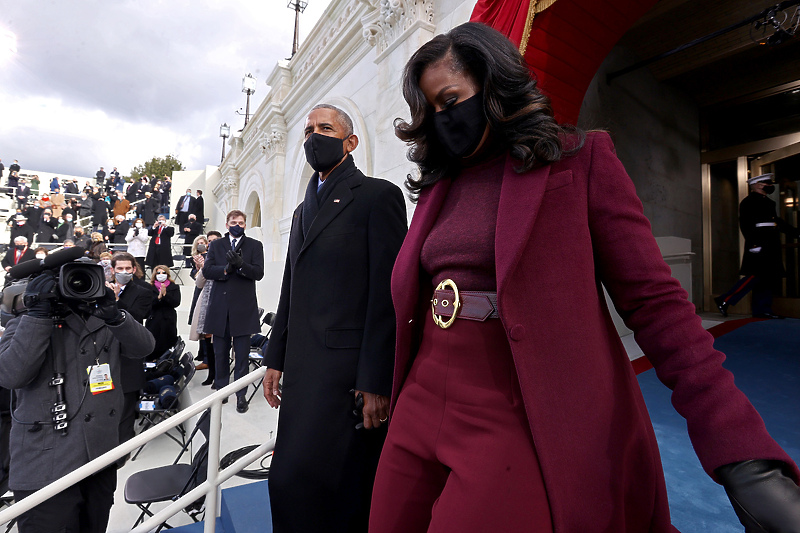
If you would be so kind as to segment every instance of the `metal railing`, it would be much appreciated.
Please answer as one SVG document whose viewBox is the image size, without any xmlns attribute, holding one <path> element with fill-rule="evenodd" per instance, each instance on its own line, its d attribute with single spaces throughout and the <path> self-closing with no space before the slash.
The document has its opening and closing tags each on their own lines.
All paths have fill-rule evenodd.
<svg viewBox="0 0 800 533">
<path fill-rule="evenodd" d="M 222 400 L 239 390 L 252 384 L 265 376 L 267 368 L 261 367 L 202 400 L 196 403 L 129 440 L 0 512 L 0 524 L 5 524 L 69 487 L 107 467 L 144 444 L 174 428 L 211 407 L 208 458 L 207 480 L 166 507 L 132 530 L 131 533 L 146 533 L 180 512 L 185 507 L 205 495 L 205 504 L 204 533 L 215 533 L 218 504 L 218 487 L 237 473 L 272 450 L 275 442 L 274 438 L 262 444 L 223 470 L 219 471 Z"/>
</svg>

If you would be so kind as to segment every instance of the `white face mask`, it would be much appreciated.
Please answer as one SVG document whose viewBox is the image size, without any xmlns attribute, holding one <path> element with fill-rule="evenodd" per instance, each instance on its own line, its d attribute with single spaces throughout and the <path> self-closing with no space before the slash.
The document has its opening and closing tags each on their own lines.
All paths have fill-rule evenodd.
<svg viewBox="0 0 800 533">
<path fill-rule="evenodd" d="M 137 222 L 135 225 L 136 228 L 142 228 L 143 226 L 143 224 L 141 222 Z"/>
<path fill-rule="evenodd" d="M 45 258 L 46 256 L 47 255 L 43 253 L 39 253 L 37 254 L 36 255 L 36 259 L 40 259 L 40 260 Z"/>
<path fill-rule="evenodd" d="M 166 281 L 168 277 L 167 274 L 157 274 L 156 276 L 156 280 L 163 283 L 164 282 Z"/>
</svg>

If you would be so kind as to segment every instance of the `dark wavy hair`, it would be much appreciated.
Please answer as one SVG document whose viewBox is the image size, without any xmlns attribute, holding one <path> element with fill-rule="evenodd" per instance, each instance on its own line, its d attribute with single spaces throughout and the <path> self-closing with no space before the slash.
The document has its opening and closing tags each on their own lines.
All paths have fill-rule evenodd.
<svg viewBox="0 0 800 533">
<path fill-rule="evenodd" d="M 415 180 L 410 174 L 405 183 L 414 201 L 421 190 L 458 171 L 459 164 L 447 156 L 433 128 L 433 107 L 429 105 L 419 85 L 420 78 L 426 68 L 446 58 L 452 61 L 454 68 L 468 74 L 482 87 L 485 110 L 493 142 L 509 149 L 512 156 L 522 163 L 515 169 L 519 174 L 551 163 L 579 150 L 584 141 L 584 134 L 572 126 L 561 126 L 556 121 L 548 98 L 539 91 L 523 58 L 510 41 L 499 32 L 483 24 L 470 22 L 460 25 L 446 34 L 438 35 L 415 52 L 406 65 L 403 78 L 403 95 L 410 108 L 411 123 L 398 118 L 394 122 L 396 136 L 411 146 L 406 157 L 419 166 L 420 178 Z M 564 148 L 566 136 L 571 133 L 579 134 L 569 143 L 569 149 Z"/>
</svg>

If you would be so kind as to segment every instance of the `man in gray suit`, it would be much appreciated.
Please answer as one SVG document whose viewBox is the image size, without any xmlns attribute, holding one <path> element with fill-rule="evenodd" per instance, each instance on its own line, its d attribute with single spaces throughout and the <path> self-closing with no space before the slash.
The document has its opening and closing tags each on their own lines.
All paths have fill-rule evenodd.
<svg viewBox="0 0 800 533">
<path fill-rule="evenodd" d="M 11 464 L 9 485 L 18 501 L 112 449 L 118 444 L 118 428 L 123 406 L 123 397 L 120 382 L 120 357 L 143 358 L 152 351 L 155 343 L 151 334 L 131 316 L 118 308 L 113 290 L 107 288 L 105 296 L 93 302 L 75 301 L 57 304 L 57 282 L 52 271 L 45 271 L 30 281 L 25 292 L 27 313 L 10 321 L 0 341 L 0 387 L 16 390 L 16 404 L 10 439 Z M 20 533 L 47 531 L 105 532 L 116 485 L 116 465 L 111 465 L 19 516 L 18 529 Z M 53 314 L 63 317 L 63 326 L 57 334 Z M 53 383 L 58 374 L 63 380 L 63 385 Z M 125 344 L 124 355 L 119 349 Z"/>
</svg>

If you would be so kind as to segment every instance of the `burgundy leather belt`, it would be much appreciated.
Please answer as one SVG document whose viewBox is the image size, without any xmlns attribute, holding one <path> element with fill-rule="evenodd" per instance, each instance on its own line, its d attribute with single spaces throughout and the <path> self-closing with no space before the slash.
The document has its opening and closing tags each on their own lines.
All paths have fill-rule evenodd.
<svg viewBox="0 0 800 533">
<path fill-rule="evenodd" d="M 459 291 L 454 282 L 448 279 L 441 282 L 435 289 L 431 305 L 434 322 L 444 329 L 450 327 L 456 318 L 477 321 L 484 321 L 491 318 L 498 318 L 497 303 L 497 292 L 471 291 Z"/>
</svg>

